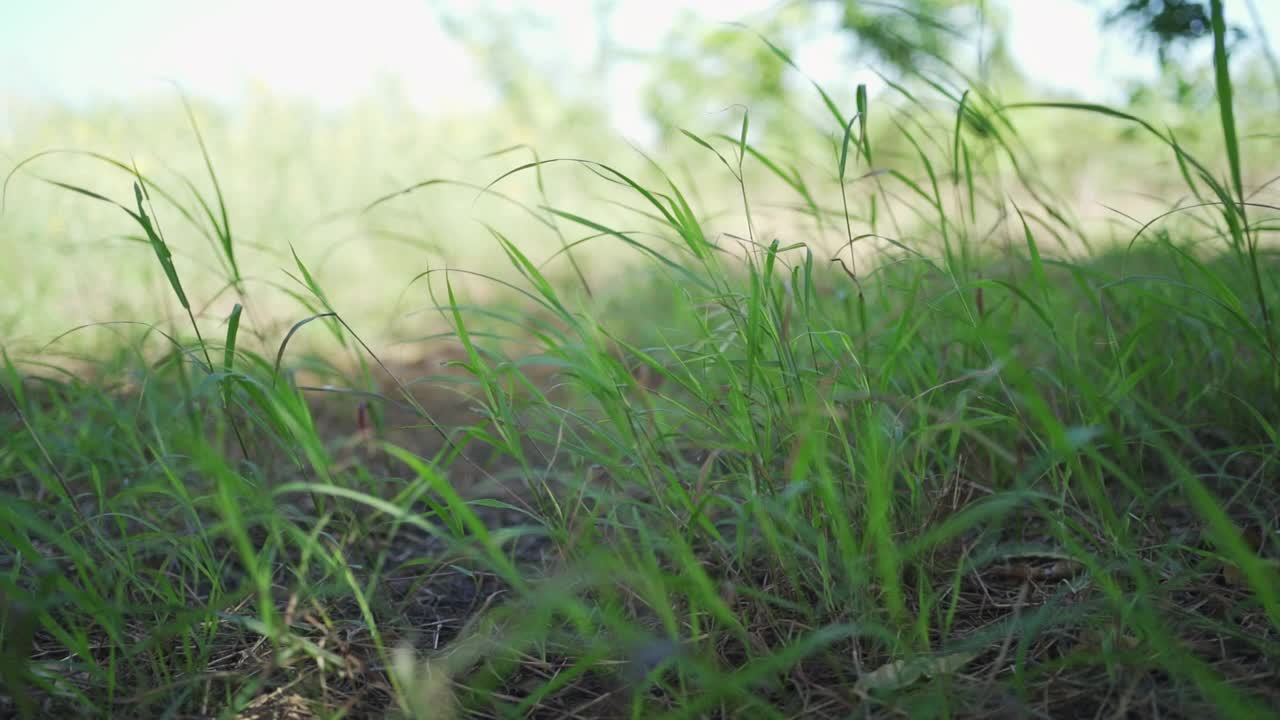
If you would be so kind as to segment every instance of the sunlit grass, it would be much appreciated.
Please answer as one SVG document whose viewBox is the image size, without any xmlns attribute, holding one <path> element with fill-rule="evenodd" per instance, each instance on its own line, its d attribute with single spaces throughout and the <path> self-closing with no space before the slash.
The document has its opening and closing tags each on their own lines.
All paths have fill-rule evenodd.
<svg viewBox="0 0 1280 720">
<path fill-rule="evenodd" d="M 1265 241 L 1272 209 L 1251 197 L 1244 167 L 1225 70 L 1217 74 L 1222 159 L 1195 154 L 1152 122 L 1093 106 L 1008 107 L 977 92 L 905 89 L 895 105 L 823 97 L 828 167 L 811 177 L 755 139 L 747 114 L 734 132 L 686 134 L 696 171 L 663 163 L 500 155 L 501 165 L 462 194 L 513 209 L 465 229 L 468 251 L 451 268 L 403 266 L 387 277 L 325 262 L 301 242 L 258 257 L 241 245 L 236 196 L 220 192 L 241 161 L 216 152 L 175 186 L 119 158 L 110 180 L 58 179 L 63 195 L 131 222 L 180 317 L 96 354 L 93 374 L 59 376 L 36 356 L 5 354 L 1 516 L 4 713 L 202 716 L 293 704 L 321 717 L 405 712 L 414 716 L 788 717 L 1156 714 L 1259 717 L 1275 707 L 1280 636 L 1275 425 L 1280 399 L 1274 311 L 1276 257 Z M 1101 237 L 1072 219 L 1071 200 L 1035 174 L 1017 124 L 1026 113 L 1084 114 L 1099 127 L 1134 126 L 1184 183 L 1166 218 L 1124 219 Z M 410 289 L 427 311 L 414 318 L 431 367 L 393 363 L 364 329 L 360 293 L 384 294 Z M 430 171 L 340 197 L 362 223 L 449 187 Z M 182 224 L 210 241 L 203 285 L 171 247 Z M 729 187 L 733 214 L 704 209 L 705 194 Z M 270 256 L 289 283 L 253 285 Z M 795 237 L 773 231 L 770 218 L 787 216 Z"/>
</svg>

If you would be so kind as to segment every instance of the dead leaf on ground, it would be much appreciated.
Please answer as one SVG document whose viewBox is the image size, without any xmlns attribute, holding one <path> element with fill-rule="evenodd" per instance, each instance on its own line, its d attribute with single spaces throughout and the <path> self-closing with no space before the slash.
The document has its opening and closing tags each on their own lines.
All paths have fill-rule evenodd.
<svg viewBox="0 0 1280 720">
<path fill-rule="evenodd" d="M 436 659 L 418 660 L 412 648 L 401 646 L 394 651 L 392 669 L 404 694 L 403 701 L 412 720 L 454 720 L 458 715 L 457 701 L 453 691 L 451 675 L 446 662 Z"/>
<path fill-rule="evenodd" d="M 1265 534 L 1263 528 L 1259 525 L 1254 524 L 1247 527 L 1241 533 L 1242 538 L 1249 551 L 1260 555 L 1265 545 Z M 1233 563 L 1227 562 L 1223 564 L 1222 573 L 1223 580 L 1228 586 L 1243 588 L 1249 588 L 1249 581 L 1242 568 Z M 1260 558 L 1274 570 L 1280 570 L 1280 562 L 1274 558 Z"/>
<path fill-rule="evenodd" d="M 931 679 L 941 675 L 954 674 L 978 655 L 973 652 L 956 652 L 948 655 L 918 658 L 908 661 L 896 660 L 860 677 L 855 685 L 855 692 L 862 694 L 877 690 L 891 690 L 904 688 L 922 679 Z"/>
<path fill-rule="evenodd" d="M 236 716 L 236 720 L 313 720 L 317 715 L 312 710 L 309 702 L 300 695 L 292 693 L 284 693 L 277 691 L 262 696 L 254 700 L 245 710 Z"/>
<path fill-rule="evenodd" d="M 1082 573 L 1085 569 L 1082 563 L 1066 555 L 1040 553 L 1040 554 L 1011 557 L 1005 558 L 1004 561 L 991 567 L 988 572 L 996 576 L 1023 581 L 1050 582 L 1069 580 Z"/>
</svg>

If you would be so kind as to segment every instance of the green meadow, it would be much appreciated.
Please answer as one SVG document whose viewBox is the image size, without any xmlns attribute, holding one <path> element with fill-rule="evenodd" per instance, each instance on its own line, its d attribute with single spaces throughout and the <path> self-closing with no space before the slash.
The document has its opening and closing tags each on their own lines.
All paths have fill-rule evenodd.
<svg viewBox="0 0 1280 720">
<path fill-rule="evenodd" d="M 3 139 L 4 210 L 0 223 L 0 717 L 448 718 L 481 717 L 1271 717 L 1280 705 L 1280 355 L 1275 88 L 1231 64 L 1220 14 L 1215 17 L 1213 66 L 1183 105 L 1104 106 L 1002 93 L 958 72 L 909 75 L 881 95 L 812 86 L 786 52 L 761 42 L 806 98 L 788 106 L 737 106 L 666 133 L 657 150 L 640 150 L 613 136 L 600 110 L 567 103 L 539 115 L 423 116 L 387 97 L 334 113 L 262 95 L 239 115 L 179 94 L 139 106 L 19 109 Z"/>
</svg>

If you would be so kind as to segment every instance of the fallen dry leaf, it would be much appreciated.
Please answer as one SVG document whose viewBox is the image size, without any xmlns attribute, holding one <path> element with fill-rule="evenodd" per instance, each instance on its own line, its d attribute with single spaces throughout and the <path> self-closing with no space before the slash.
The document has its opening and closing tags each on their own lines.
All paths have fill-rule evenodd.
<svg viewBox="0 0 1280 720">
<path fill-rule="evenodd" d="M 1024 581 L 1051 582 L 1071 579 L 1084 571 L 1083 564 L 1069 556 L 1045 554 L 1036 554 L 1006 558 L 1005 561 L 990 568 L 989 572 L 996 576 Z"/>
<path fill-rule="evenodd" d="M 923 678 L 931 678 L 956 672 L 975 658 L 977 654 L 972 652 L 958 652 L 942 656 L 917 658 L 909 661 L 898 660 L 885 665 L 860 677 L 855 686 L 855 691 L 862 694 L 875 690 L 886 690 L 899 689 L 910 685 Z"/>
<path fill-rule="evenodd" d="M 236 716 L 235 720 L 313 720 L 318 716 L 313 713 L 307 700 L 300 695 L 275 691 L 262 696 L 254 700 L 245 710 Z"/>
<path fill-rule="evenodd" d="M 1242 538 L 1247 548 L 1255 554 L 1261 553 L 1264 545 L 1265 534 L 1261 526 L 1255 524 L 1247 527 L 1241 532 Z M 1224 563 L 1222 571 L 1223 581 L 1228 585 L 1235 587 L 1248 587 L 1248 580 L 1243 571 L 1239 566 L 1233 563 Z M 1273 559 L 1266 559 L 1263 561 L 1275 567 L 1280 568 L 1280 563 Z"/>
<path fill-rule="evenodd" d="M 435 659 L 418 660 L 412 648 L 401 646 L 394 651 L 392 669 L 404 694 L 403 701 L 412 720 L 454 720 L 458 714 L 457 701 L 453 691 L 450 674 L 445 663 Z"/>
</svg>

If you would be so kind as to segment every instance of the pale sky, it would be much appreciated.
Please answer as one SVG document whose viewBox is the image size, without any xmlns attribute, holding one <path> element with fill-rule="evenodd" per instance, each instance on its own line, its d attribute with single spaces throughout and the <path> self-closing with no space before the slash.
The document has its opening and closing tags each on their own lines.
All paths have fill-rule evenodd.
<svg viewBox="0 0 1280 720">
<path fill-rule="evenodd" d="M 425 111 L 444 106 L 461 110 L 491 101 L 480 71 L 464 47 L 442 30 L 431 0 L 373 0 L 362 4 L 300 0 L 221 0 L 215 3 L 171 0 L 0 0 L 0 99 L 44 98 L 78 104 L 97 99 L 120 100 L 173 92 L 163 79 L 177 80 L 188 93 L 234 103 L 253 85 L 334 107 L 374 92 L 383 79 L 398 79 L 411 101 Z M 1127 78 L 1149 77 L 1155 71 L 1151 51 L 1137 53 L 1131 36 L 1121 32 L 1099 33 L 1099 0 L 991 0 L 1010 14 L 1013 57 L 1028 75 L 1047 88 L 1074 92 L 1086 100 L 1114 101 Z M 734 19 L 775 6 L 775 0 L 619 0 L 612 25 L 615 41 L 632 49 L 653 49 L 687 10 L 708 23 Z M 594 47 L 593 0 L 525 0 L 547 17 L 550 50 L 568 67 L 589 65 Z M 642 133 L 639 100 L 646 70 L 634 64 L 623 67 L 610 85 L 615 124 L 627 134 Z M 834 45 L 820 43 L 797 54 L 803 68 L 817 78 L 851 72 Z M 1280 39 L 1280 0 L 1254 0 L 1273 39 Z M 1224 0 L 1229 19 L 1250 28 L 1245 0 Z M 442 0 L 457 13 L 467 0 Z"/>
</svg>

